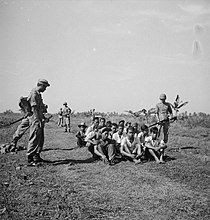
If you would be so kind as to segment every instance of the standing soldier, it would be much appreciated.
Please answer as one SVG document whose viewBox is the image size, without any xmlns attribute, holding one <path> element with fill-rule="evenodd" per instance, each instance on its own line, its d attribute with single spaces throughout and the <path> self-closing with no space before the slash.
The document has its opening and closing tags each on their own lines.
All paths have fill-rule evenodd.
<svg viewBox="0 0 210 220">
<path fill-rule="evenodd" d="M 45 118 L 43 108 L 44 110 L 44 106 L 42 98 L 41 93 L 43 93 L 46 89 L 50 85 L 47 80 L 43 79 L 39 79 L 37 85 L 37 87 L 33 89 L 27 99 L 30 104 L 31 108 L 32 115 L 29 117 L 30 127 L 30 132 L 28 146 L 27 153 L 28 161 L 29 165 L 35 165 L 38 163 L 43 161 L 43 160 L 40 156 L 40 154 L 42 150 L 44 142 L 44 123 L 47 119 Z"/>
<path fill-rule="evenodd" d="M 168 136 L 169 124 L 170 124 L 169 120 L 173 115 L 172 109 L 170 103 L 166 102 L 166 96 L 165 94 L 161 94 L 159 98 L 162 101 L 156 105 L 156 114 L 158 122 L 161 122 L 159 123 L 159 127 L 158 138 L 160 135 L 162 127 L 163 129 L 163 139 L 164 143 L 167 143 L 168 141 Z"/>
<path fill-rule="evenodd" d="M 65 132 L 68 132 L 66 131 L 70 132 L 70 119 L 71 109 L 67 106 L 67 102 L 64 102 L 63 105 L 64 105 L 63 112 L 63 118 L 64 122 Z"/>
<path fill-rule="evenodd" d="M 61 107 L 58 113 L 58 126 L 62 127 L 63 123 L 63 112 Z"/>
</svg>

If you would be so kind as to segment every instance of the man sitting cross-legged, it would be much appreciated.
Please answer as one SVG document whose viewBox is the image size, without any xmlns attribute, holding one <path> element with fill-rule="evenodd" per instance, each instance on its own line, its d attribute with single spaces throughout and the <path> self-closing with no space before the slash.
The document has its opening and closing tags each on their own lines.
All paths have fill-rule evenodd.
<svg viewBox="0 0 210 220">
<path fill-rule="evenodd" d="M 117 132 L 113 134 L 112 139 L 115 140 L 116 153 L 116 157 L 122 158 L 120 157 L 122 157 L 120 152 L 120 148 L 122 141 L 125 137 L 123 132 L 124 128 L 124 126 L 122 125 L 118 125 L 118 127 Z"/>
<path fill-rule="evenodd" d="M 115 148 L 114 144 L 115 144 L 114 140 L 109 139 L 108 137 L 109 133 L 109 129 L 105 128 L 101 130 L 101 137 L 98 141 L 96 145 L 94 145 L 94 153 L 99 156 L 101 160 L 105 163 L 109 163 L 109 165 L 113 165 L 115 164 L 114 160 L 115 154 Z"/>
<path fill-rule="evenodd" d="M 136 137 L 135 139 L 134 134 L 134 128 L 131 126 L 127 128 L 127 135 L 122 141 L 120 149 L 121 154 L 123 155 L 125 159 L 127 159 L 136 163 L 136 164 L 141 163 L 141 159 L 140 159 L 142 155 L 141 146 L 138 138 Z"/>
<path fill-rule="evenodd" d="M 164 153 L 164 149 L 167 147 L 164 141 L 159 141 L 158 138 L 158 128 L 156 127 L 152 127 L 150 130 L 150 136 L 146 137 L 145 140 L 145 146 L 148 150 L 151 155 L 155 160 L 158 163 L 165 163 L 165 161 L 163 159 Z"/>
</svg>

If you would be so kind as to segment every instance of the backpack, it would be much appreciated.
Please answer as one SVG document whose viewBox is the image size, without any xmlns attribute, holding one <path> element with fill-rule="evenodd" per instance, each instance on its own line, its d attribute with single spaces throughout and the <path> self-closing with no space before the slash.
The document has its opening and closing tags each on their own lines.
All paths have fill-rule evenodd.
<svg viewBox="0 0 210 220">
<path fill-rule="evenodd" d="M 31 113 L 32 111 L 31 105 L 30 104 L 28 100 L 27 101 L 27 97 L 25 97 L 21 96 L 19 100 L 19 106 L 21 110 L 24 114 Z"/>
</svg>

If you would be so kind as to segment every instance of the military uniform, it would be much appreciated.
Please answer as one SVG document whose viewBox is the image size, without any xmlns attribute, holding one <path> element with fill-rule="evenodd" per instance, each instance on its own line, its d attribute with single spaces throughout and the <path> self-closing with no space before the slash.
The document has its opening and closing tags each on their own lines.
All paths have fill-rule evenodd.
<svg viewBox="0 0 210 220">
<path fill-rule="evenodd" d="M 70 118 L 71 110 L 67 105 L 67 103 L 64 103 L 63 114 L 63 118 L 64 122 L 65 132 L 67 132 L 67 129 L 69 133 L 70 131 Z"/>
<path fill-rule="evenodd" d="M 63 112 L 61 108 L 60 111 L 58 113 L 58 126 L 62 127 L 63 125 Z"/>
<path fill-rule="evenodd" d="M 159 120 L 160 121 L 164 120 L 164 122 L 161 122 L 159 125 L 159 129 L 158 127 L 159 131 L 158 136 L 160 136 L 161 130 L 162 128 L 163 130 L 163 140 L 166 144 L 168 141 L 168 132 L 170 123 L 169 122 L 169 115 L 172 115 L 172 109 L 170 103 L 166 102 L 162 103 L 163 102 L 156 104 L 156 113 Z"/>
<path fill-rule="evenodd" d="M 44 109 L 45 105 L 43 103 L 42 97 L 40 92 L 39 90 L 39 86 L 43 86 L 45 87 L 50 86 L 48 82 L 46 80 L 40 79 L 37 84 L 37 88 L 33 89 L 27 99 L 30 104 L 31 105 L 33 114 L 29 118 L 30 128 L 30 132 L 28 146 L 27 151 L 28 161 L 29 163 L 39 159 L 40 158 L 40 154 L 43 148 L 44 140 L 44 114 Z M 37 109 L 35 110 L 33 112 L 33 109 Z"/>
</svg>

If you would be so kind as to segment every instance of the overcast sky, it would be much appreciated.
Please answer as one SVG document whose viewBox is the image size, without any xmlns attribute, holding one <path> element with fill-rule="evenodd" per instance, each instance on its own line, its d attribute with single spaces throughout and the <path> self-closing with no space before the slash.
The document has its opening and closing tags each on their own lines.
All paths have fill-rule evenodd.
<svg viewBox="0 0 210 220">
<path fill-rule="evenodd" d="M 170 0 L 91 0 L 72 0 L 66 1 L 58 0 L 28 0 L 22 1 L 0 0 L 0 112 L 10 109 L 18 112 L 18 100 L 20 96 L 27 96 L 32 88 L 35 87 L 39 78 L 46 78 L 51 85 L 43 95 L 44 102 L 49 105 L 49 112 L 57 112 L 65 100 L 74 111 L 86 111 L 94 107 L 97 111 L 115 111 L 122 112 L 129 109 L 135 111 L 144 108 L 148 109 L 155 106 L 161 93 L 166 93 L 168 101 L 172 102 L 178 93 L 183 101 L 189 101 L 188 105 L 183 107 L 182 111 L 210 113 L 210 0 Z"/>
</svg>

